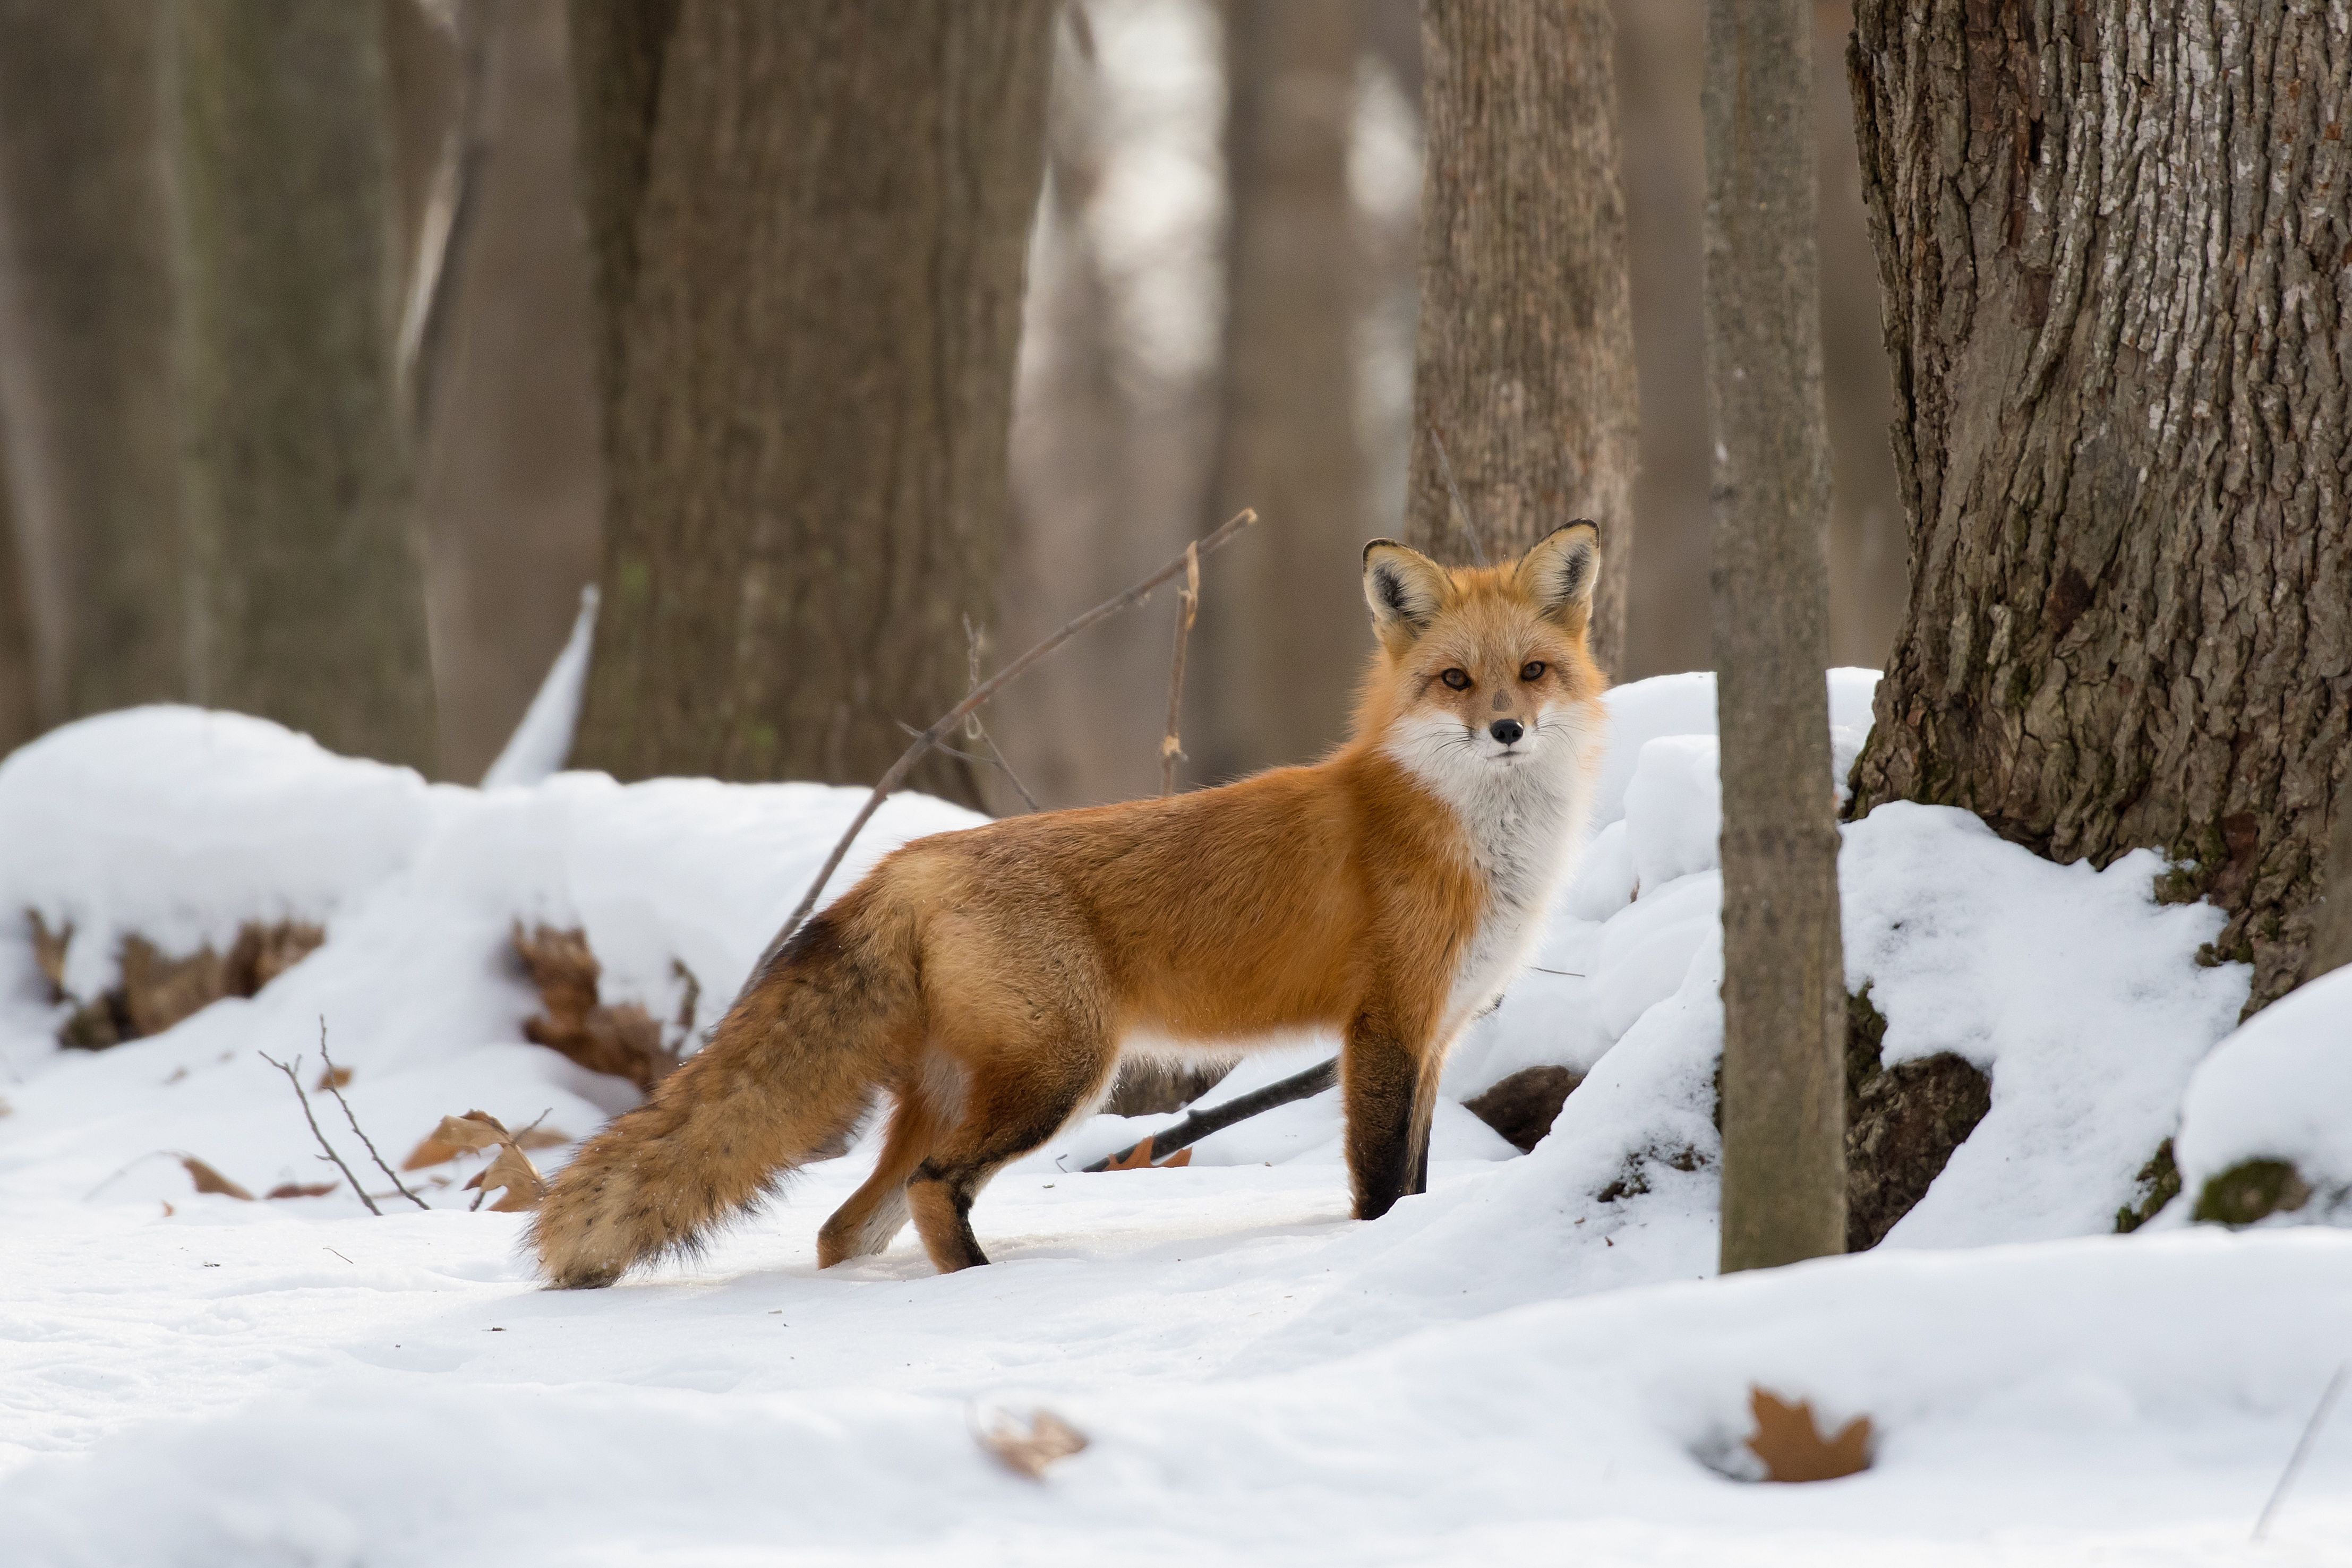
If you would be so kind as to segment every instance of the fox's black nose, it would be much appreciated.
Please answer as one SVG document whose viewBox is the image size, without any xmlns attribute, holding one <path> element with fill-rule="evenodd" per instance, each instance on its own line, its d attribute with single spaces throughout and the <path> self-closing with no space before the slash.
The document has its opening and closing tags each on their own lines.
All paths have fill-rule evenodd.
<svg viewBox="0 0 2352 1568">
<path fill-rule="evenodd" d="M 1497 741 L 1506 746 L 1516 744 L 1525 734 L 1524 726 L 1515 718 L 1496 719 L 1490 727 L 1490 734 Z"/>
</svg>

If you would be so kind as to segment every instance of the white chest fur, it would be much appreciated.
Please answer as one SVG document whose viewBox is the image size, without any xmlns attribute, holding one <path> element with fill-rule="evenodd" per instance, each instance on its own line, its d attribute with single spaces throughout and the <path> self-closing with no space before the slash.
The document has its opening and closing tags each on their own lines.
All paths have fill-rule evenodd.
<svg viewBox="0 0 2352 1568">
<path fill-rule="evenodd" d="M 1465 948 L 1452 984 L 1439 1038 L 1447 1040 L 1495 999 L 1531 956 L 1553 895 L 1581 852 L 1597 770 L 1599 737 L 1583 715 L 1572 710 L 1548 712 L 1533 727 L 1524 757 L 1505 761 L 1474 740 L 1465 745 L 1459 722 L 1445 717 L 1407 724 L 1389 745 L 1390 754 L 1455 812 L 1469 857 L 1486 885 L 1486 898 L 1479 925 Z"/>
</svg>

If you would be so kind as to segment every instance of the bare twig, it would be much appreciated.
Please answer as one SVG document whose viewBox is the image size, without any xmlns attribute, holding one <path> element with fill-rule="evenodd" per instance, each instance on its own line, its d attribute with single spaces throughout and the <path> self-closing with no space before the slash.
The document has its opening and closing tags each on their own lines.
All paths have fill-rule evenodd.
<svg viewBox="0 0 2352 1568">
<path fill-rule="evenodd" d="M 1319 1094 L 1338 1082 L 1338 1061 L 1334 1059 L 1210 1109 L 1193 1112 L 1179 1122 L 1127 1148 L 1083 1168 L 1087 1172 L 1101 1172 L 1131 1159 L 1143 1144 L 1150 1143 L 1153 1160 L 1171 1155 L 1213 1134 L 1278 1106 Z"/>
<path fill-rule="evenodd" d="M 265 1061 L 286 1075 L 294 1089 L 313 1134 L 329 1159 L 340 1169 L 370 1212 L 381 1218 L 382 1212 L 348 1166 L 324 1136 L 317 1123 L 297 1072 L 300 1059 L 298 1055 L 294 1067 L 270 1057 L 265 1052 L 256 1052 Z"/>
<path fill-rule="evenodd" d="M 2352 1371 L 2352 1362 L 2339 1365 L 2326 1386 L 2252 1531 L 2250 1541 L 2262 1542 L 2272 1519 L 2308 1456 L 2319 1431 Z"/>
<path fill-rule="evenodd" d="M 379 1168 L 389 1177 L 399 1193 L 421 1209 L 429 1210 L 430 1207 L 404 1185 L 397 1174 L 383 1160 L 359 1124 L 354 1112 L 342 1093 L 328 1048 L 326 1019 L 320 1015 L 320 1047 L 322 1059 L 327 1070 L 324 1080 L 327 1088 L 341 1107 L 352 1128 Z"/>
<path fill-rule="evenodd" d="M 1489 565 L 1481 539 L 1457 484 L 1443 438 L 1433 424 L 1430 434 L 1438 459 L 1441 475 L 1449 493 L 1457 524 L 1467 538 L 1476 564 L 1482 568 Z"/>
<path fill-rule="evenodd" d="M 990 755 L 984 755 L 951 746 L 943 741 L 934 742 L 931 749 L 964 761 L 998 769 L 1024 800 L 1030 811 L 1041 810 L 1036 801 L 1005 760 L 991 737 L 983 731 L 980 739 L 990 747 Z M 919 737 L 923 732 L 899 720 L 897 727 L 911 737 Z"/>
<path fill-rule="evenodd" d="M 845 858 L 855 839 L 887 798 L 896 791 L 923 756 L 1001 689 L 1074 636 L 1114 614 L 1142 601 L 1151 591 L 1184 571 L 1187 562 L 1217 549 L 1257 518 L 1254 509 L 1245 508 L 1175 559 L 1122 592 L 1066 622 L 971 692 L 964 700 L 922 732 L 877 782 L 828 856 L 788 920 L 781 927 L 751 970 L 746 988 L 762 975 L 780 950 L 812 912 L 825 884 Z"/>
<path fill-rule="evenodd" d="M 1161 744 L 1162 797 L 1174 793 L 1177 763 L 1184 758 L 1180 740 L 1180 720 L 1189 635 L 1196 619 L 1200 588 L 1200 578 L 1197 546 L 1188 546 L 1185 564 L 1186 584 L 1181 594 L 1172 653 L 1166 733 Z"/>
</svg>

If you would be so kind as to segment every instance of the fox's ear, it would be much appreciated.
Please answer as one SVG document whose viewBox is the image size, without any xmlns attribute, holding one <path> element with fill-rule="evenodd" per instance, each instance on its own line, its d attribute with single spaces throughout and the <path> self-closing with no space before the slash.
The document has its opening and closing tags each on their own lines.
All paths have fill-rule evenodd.
<svg viewBox="0 0 2352 1568">
<path fill-rule="evenodd" d="M 1383 644 L 1395 651 L 1411 643 L 1433 622 L 1451 596 L 1451 582 L 1444 570 L 1423 554 L 1392 540 L 1377 539 L 1365 546 L 1363 584 L 1375 631 Z"/>
<path fill-rule="evenodd" d="M 1557 528 L 1530 548 L 1517 567 L 1517 582 L 1539 612 L 1575 632 L 1582 633 L 1588 622 L 1600 565 L 1600 533 L 1594 521 L 1580 518 Z"/>
</svg>

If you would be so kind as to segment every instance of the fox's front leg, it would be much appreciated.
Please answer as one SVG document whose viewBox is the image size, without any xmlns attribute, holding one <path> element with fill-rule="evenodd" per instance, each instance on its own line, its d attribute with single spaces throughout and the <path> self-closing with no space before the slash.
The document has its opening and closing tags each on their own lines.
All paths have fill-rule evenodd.
<svg viewBox="0 0 2352 1568">
<path fill-rule="evenodd" d="M 1346 1124 L 1346 1146 L 1357 1218 L 1370 1220 L 1384 1215 L 1400 1197 L 1421 1190 L 1425 1182 L 1425 1145 L 1428 1123 L 1418 1112 L 1430 1043 L 1425 1028 L 1408 1026 L 1393 1009 L 1376 1005 L 1361 1008 L 1348 1030 L 1341 1058 L 1342 1092 Z"/>
</svg>

